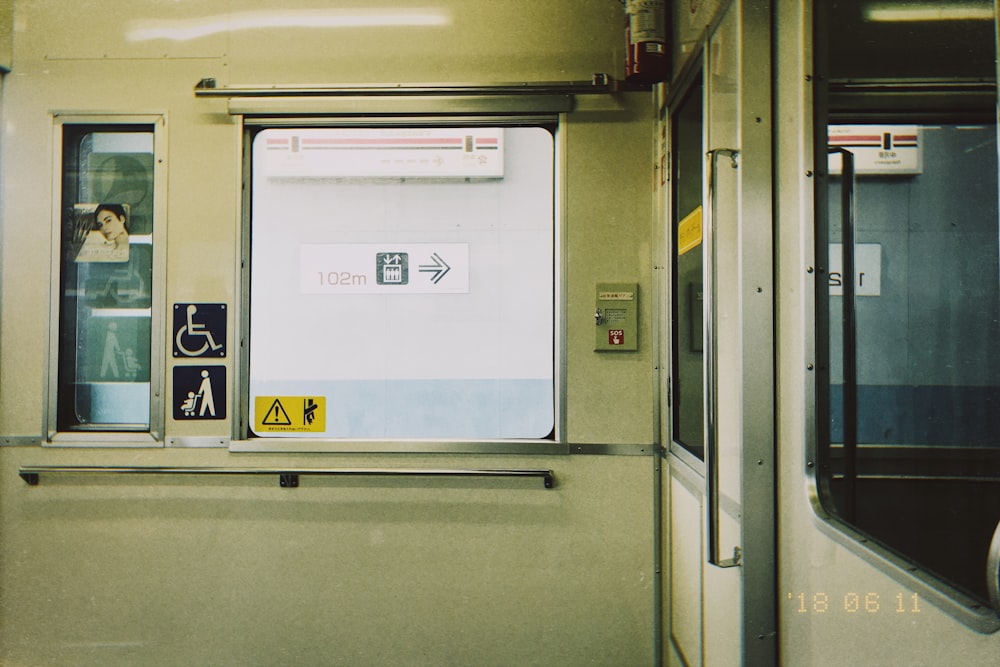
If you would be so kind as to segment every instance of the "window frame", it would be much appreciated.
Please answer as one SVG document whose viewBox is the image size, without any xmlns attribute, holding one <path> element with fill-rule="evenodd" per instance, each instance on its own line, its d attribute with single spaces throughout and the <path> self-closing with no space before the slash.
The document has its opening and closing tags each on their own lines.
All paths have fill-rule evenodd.
<svg viewBox="0 0 1000 667">
<path fill-rule="evenodd" d="M 162 447 L 164 442 L 164 346 L 166 267 L 166 170 L 163 166 L 166 158 L 166 118 L 164 114 L 118 114 L 75 112 L 54 112 L 53 117 L 52 152 L 51 250 L 52 266 L 50 293 L 50 320 L 48 350 L 48 383 L 44 446 L 75 447 Z M 147 129 L 152 133 L 153 145 L 152 282 L 151 286 L 150 324 L 149 421 L 144 429 L 133 429 L 112 424 L 96 424 L 85 429 L 60 429 L 58 414 L 59 395 L 60 339 L 63 275 L 62 250 L 62 232 L 64 172 L 63 144 L 67 128 L 71 127 L 82 132 L 97 132 L 130 126 Z"/>
<path fill-rule="evenodd" d="M 565 404 L 562 395 L 566 387 L 565 305 L 564 212 L 565 190 L 563 177 L 566 149 L 561 130 L 566 114 L 511 114 L 472 116 L 452 114 L 442 111 L 424 115 L 326 116 L 241 116 L 242 155 L 241 248 L 241 311 L 237 319 L 241 338 L 240 368 L 234 379 L 234 391 L 238 398 L 238 419 L 233 420 L 233 439 L 230 444 L 231 451 L 274 452 L 305 451 L 315 452 L 482 453 L 558 454 L 567 452 Z M 553 329 L 552 352 L 553 431 L 547 438 L 478 439 L 474 438 L 412 438 L 360 439 L 356 438 L 255 436 L 250 420 L 250 304 L 253 141 L 258 132 L 274 128 L 410 128 L 414 127 L 447 128 L 478 127 L 539 127 L 551 133 L 553 142 Z"/>
</svg>

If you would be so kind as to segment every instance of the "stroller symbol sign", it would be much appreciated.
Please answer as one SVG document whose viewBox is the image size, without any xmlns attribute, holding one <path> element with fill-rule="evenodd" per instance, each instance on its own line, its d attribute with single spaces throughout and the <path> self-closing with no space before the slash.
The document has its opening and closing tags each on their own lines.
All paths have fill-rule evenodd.
<svg viewBox="0 0 1000 667">
<path fill-rule="evenodd" d="M 175 420 L 191 420 L 226 419 L 226 368 L 222 366 L 196 366 L 175 366 L 173 370 L 173 415 Z"/>
</svg>

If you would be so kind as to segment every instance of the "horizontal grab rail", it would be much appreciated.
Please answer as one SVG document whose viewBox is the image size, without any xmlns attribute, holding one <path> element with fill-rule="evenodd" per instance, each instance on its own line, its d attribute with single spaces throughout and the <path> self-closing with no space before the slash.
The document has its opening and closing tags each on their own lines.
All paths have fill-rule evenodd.
<svg viewBox="0 0 1000 667">
<path fill-rule="evenodd" d="M 278 475 L 281 488 L 297 488 L 299 475 L 338 476 L 395 476 L 458 477 L 542 477 L 546 489 L 554 488 L 554 478 L 551 470 L 536 469 L 465 469 L 405 468 L 250 468 L 214 467 L 132 466 L 37 465 L 20 467 L 19 476 L 30 485 L 37 485 L 41 474 L 85 473 L 90 474 L 155 474 L 178 475 Z"/>
</svg>

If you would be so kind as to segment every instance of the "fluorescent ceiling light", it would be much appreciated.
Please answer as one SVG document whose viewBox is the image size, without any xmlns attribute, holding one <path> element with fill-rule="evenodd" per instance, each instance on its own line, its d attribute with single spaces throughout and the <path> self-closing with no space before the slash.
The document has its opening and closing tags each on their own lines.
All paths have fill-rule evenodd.
<svg viewBox="0 0 1000 667">
<path fill-rule="evenodd" d="M 258 29 L 289 28 L 347 28 L 415 26 L 442 26 L 451 24 L 451 16 L 442 9 L 419 9 L 407 10 L 358 8 L 337 10 L 277 10 L 242 12 L 191 19 L 134 21 L 126 32 L 126 39 L 133 42 L 160 39 L 175 41 L 184 41 L 221 33 Z"/>
<path fill-rule="evenodd" d="M 875 22 L 916 22 L 939 21 L 994 20 L 993 3 L 972 2 L 960 3 L 943 2 L 934 4 L 906 2 L 897 3 L 870 3 L 864 7 L 863 17 L 866 21 Z"/>
</svg>

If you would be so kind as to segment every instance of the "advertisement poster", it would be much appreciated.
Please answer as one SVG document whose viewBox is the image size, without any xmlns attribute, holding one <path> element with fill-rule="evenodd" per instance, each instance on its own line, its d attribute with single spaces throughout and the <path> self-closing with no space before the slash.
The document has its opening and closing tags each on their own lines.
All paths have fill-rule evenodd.
<svg viewBox="0 0 1000 667">
<path fill-rule="evenodd" d="M 76 262 L 127 262 L 129 258 L 129 204 L 111 203 L 77 204 L 73 212 L 73 248 Z"/>
</svg>

